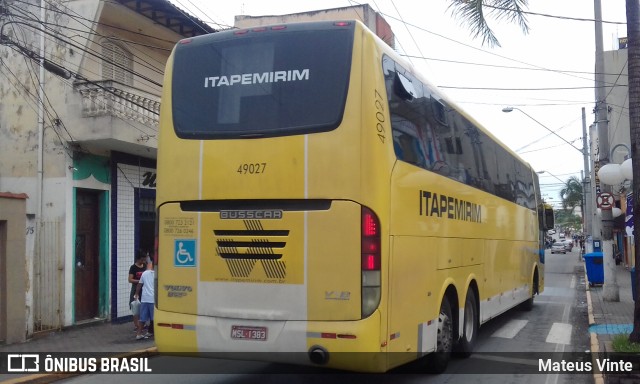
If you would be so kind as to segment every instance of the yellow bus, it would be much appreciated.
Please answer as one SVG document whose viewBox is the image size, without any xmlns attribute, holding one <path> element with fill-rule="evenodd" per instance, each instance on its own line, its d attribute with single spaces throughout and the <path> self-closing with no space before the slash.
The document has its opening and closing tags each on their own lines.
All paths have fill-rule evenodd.
<svg viewBox="0 0 640 384">
<path fill-rule="evenodd" d="M 471 354 L 480 324 L 519 304 L 532 305 L 534 295 L 544 290 L 544 231 L 547 227 L 536 172 L 449 100 L 358 20 L 288 24 L 228 31 L 182 40 L 174 48 L 166 68 L 158 147 L 156 341 L 159 352 L 223 352 L 239 358 L 278 360 L 358 371 L 382 372 L 425 356 L 424 366 L 435 373 L 445 369 L 452 353 Z"/>
</svg>

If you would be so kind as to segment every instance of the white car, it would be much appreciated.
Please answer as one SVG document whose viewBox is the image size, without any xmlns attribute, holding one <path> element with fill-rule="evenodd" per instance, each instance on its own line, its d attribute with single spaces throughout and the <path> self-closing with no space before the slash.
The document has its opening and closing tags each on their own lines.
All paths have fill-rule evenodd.
<svg viewBox="0 0 640 384">
<path fill-rule="evenodd" d="M 566 254 L 566 247 L 564 243 L 560 242 L 556 242 L 552 244 L 551 248 L 551 252 L 552 254 L 557 253 L 561 253 Z"/>
<path fill-rule="evenodd" d="M 572 251 L 573 247 L 573 241 L 568 239 L 563 240 L 559 241 L 565 245 L 566 252 L 567 251 Z"/>
</svg>

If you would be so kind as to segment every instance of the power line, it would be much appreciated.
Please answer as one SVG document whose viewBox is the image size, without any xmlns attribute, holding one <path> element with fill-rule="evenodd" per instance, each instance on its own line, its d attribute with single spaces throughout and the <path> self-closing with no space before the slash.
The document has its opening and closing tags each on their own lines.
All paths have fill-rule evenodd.
<svg viewBox="0 0 640 384">
<path fill-rule="evenodd" d="M 32 97 L 32 101 L 35 101 L 38 105 L 40 102 L 39 96 L 32 94 L 30 90 L 22 83 L 18 77 L 9 67 L 4 61 L 0 59 L 0 66 L 4 67 L 16 81 L 24 91 L 28 95 Z M 70 157 L 72 156 L 69 153 L 70 149 L 65 146 L 65 142 L 57 131 L 52 124 L 51 128 L 58 138 L 62 147 L 64 148 L 66 154 Z M 21 93 L 19 87 L 14 83 L 7 77 L 9 83 L 17 92 Z M 50 112 L 43 103 L 43 109 L 50 119 L 51 117 Z M 37 113 L 36 108 L 30 105 L 31 108 Z"/>
<path fill-rule="evenodd" d="M 82 20 L 87 21 L 93 24 L 99 25 L 121 31 L 145 37 L 159 41 L 170 43 L 171 45 L 175 44 L 175 41 L 161 38 L 151 35 L 141 33 L 137 31 L 109 24 L 88 19 L 79 14 L 72 9 L 65 5 L 60 3 L 52 3 L 51 0 L 45 0 L 45 2 L 51 6 L 48 10 L 55 12 L 74 18 L 77 22 L 78 19 Z M 39 9 L 40 5 L 30 3 L 25 1 L 19 0 L 12 0 L 12 2 L 25 4 Z M 57 9 L 57 8 L 62 7 L 76 14 L 76 16 L 69 14 Z M 81 24 L 80 22 L 77 23 Z"/>
<path fill-rule="evenodd" d="M 526 14 L 545 17 L 550 18 L 555 18 L 565 20 L 578 21 L 597 22 L 595 21 L 601 22 L 605 24 L 609 24 L 626 25 L 626 22 L 620 22 L 600 20 L 590 19 L 584 18 L 580 18 L 565 16 L 561 16 L 542 13 L 539 13 L 527 11 L 521 11 L 521 13 Z M 499 10 L 502 10 L 516 12 L 514 9 L 495 6 L 483 3 L 483 7 L 491 8 Z"/>
<path fill-rule="evenodd" d="M 52 23 L 42 23 L 39 18 L 32 14 L 32 18 L 23 18 L 29 21 L 35 22 L 38 24 L 44 24 L 44 30 L 49 32 L 45 32 L 46 34 L 63 43 L 71 46 L 103 61 L 116 66 L 121 69 L 153 83 L 151 80 L 135 72 L 131 69 L 113 62 L 103 55 L 94 50 L 79 46 L 68 40 L 68 36 L 60 37 L 60 31 L 47 27 L 47 25 Z M 145 60 L 134 55 L 134 58 L 138 58 L 137 63 L 143 67 L 145 67 L 160 75 L 163 75 L 163 70 L 154 66 Z M 12 23 L 28 25 L 35 29 L 42 31 L 31 24 L 16 21 Z M 95 32 L 94 34 L 103 38 L 108 39 L 110 38 Z M 92 42 L 88 37 L 80 36 L 88 41 Z M 56 24 L 57 27 L 68 29 L 67 27 L 63 27 Z"/>
<path fill-rule="evenodd" d="M 597 87 L 593 86 L 569 87 L 559 87 L 537 88 L 510 88 L 488 87 L 470 87 L 454 86 L 438 85 L 439 88 L 448 89 L 453 89 L 476 90 L 483 90 L 506 91 L 541 91 L 564 90 L 589 89 L 593 89 Z M 627 87 L 627 85 L 614 85 L 612 86 Z"/>
<path fill-rule="evenodd" d="M 175 7 L 180 13 L 190 21 L 192 22 L 206 34 L 210 33 L 201 25 L 202 24 L 196 22 L 191 16 L 182 11 L 182 9 Z M 182 6 L 183 7 L 184 7 L 178 0 L 173 0 Z"/>
<path fill-rule="evenodd" d="M 129 110 L 135 113 L 140 113 L 129 105 L 120 97 L 115 97 L 112 101 L 118 104 L 125 110 Z M 157 132 L 157 130 L 155 127 L 146 125 L 149 128 Z M 99 75 L 95 73 L 86 69 L 84 70 L 97 76 Z M 101 102 L 104 107 L 108 104 L 104 101 Z M 30 56 L 32 54 L 27 52 L 26 56 Z M 89 83 L 96 84 L 91 81 L 86 81 Z M 73 84 L 67 84 L 71 87 L 73 87 Z M 137 106 L 140 106 L 136 103 L 131 103 Z M 19 49 L 16 47 L 12 47 L 12 49 Z M 20 52 L 24 57 L 24 52 Z M 71 72 L 69 72 L 69 76 L 72 76 Z M 142 132 L 146 135 L 149 135 L 145 132 Z M 62 59 L 63 62 L 66 62 L 66 60 Z M 50 38 L 46 40 L 52 41 Z M 33 86 L 37 88 L 36 84 Z M 128 123 L 126 120 L 122 119 L 124 121 Z M 48 61 L 44 62 L 48 64 Z M 96 100 L 96 102 L 100 102 L 100 101 Z M 140 130 L 137 127 L 135 128 Z M 144 123 L 141 124 L 145 125 Z M 153 136 L 155 135 L 150 135 Z"/>
<path fill-rule="evenodd" d="M 161 88 L 162 84 L 155 81 L 141 74 L 131 70 L 127 68 L 119 63 L 109 60 L 104 57 L 87 50 L 69 41 L 62 38 L 56 34 L 48 31 L 46 29 L 35 26 L 28 23 L 17 21 L 11 21 L 4 24 L 0 30 L 0 39 L 5 40 L 9 40 L 8 36 L 4 36 L 3 31 L 4 27 L 11 24 L 20 24 L 25 25 L 50 36 L 63 42 L 77 49 L 87 53 L 93 56 L 98 57 L 110 64 L 123 70 L 131 73 L 148 82 Z"/>
<path fill-rule="evenodd" d="M 214 24 L 220 29 L 230 28 L 234 28 L 231 26 L 223 25 L 213 20 L 207 13 L 203 11 L 195 4 L 192 1 L 188 0 L 187 1 L 200 12 L 200 14 L 205 16 L 206 17 Z M 183 5 L 180 1 L 176 0 L 172 0 L 170 1 L 175 2 L 185 9 L 189 9 Z M 191 20 L 191 18 L 183 13 L 183 14 Z M 182 10 L 179 11 L 182 13 Z M 208 33 L 207 31 L 204 32 Z"/>
<path fill-rule="evenodd" d="M 440 59 L 431 57 L 417 56 L 413 55 L 401 54 L 401 56 L 426 60 L 466 65 L 479 66 L 497 68 L 513 69 L 517 70 L 540 71 L 545 72 L 564 73 L 587 74 L 594 74 L 594 72 L 566 70 L 557 69 L 537 68 L 518 67 L 514 66 L 501 65 L 482 63 L 478 63 L 461 61 L 444 59 Z M 605 75 L 617 75 L 628 76 L 625 74 L 615 74 L 605 73 Z"/>
<path fill-rule="evenodd" d="M 555 72 L 563 75 L 577 78 L 585 80 L 591 80 L 579 76 L 575 76 L 568 73 L 561 72 L 551 69 L 517 60 L 515 59 L 479 48 L 470 45 L 456 40 L 435 32 L 426 29 L 421 27 L 414 24 L 408 23 L 391 15 L 380 12 L 381 15 L 405 24 L 412 27 L 432 35 L 436 36 L 445 40 L 450 41 L 468 48 L 487 54 L 504 59 L 506 60 L 533 67 L 534 68 L 544 69 L 551 72 Z"/>
<path fill-rule="evenodd" d="M 24 47 L 12 40 L 5 36 L 0 42 L 5 45 L 9 45 L 16 46 L 22 54 L 33 60 L 43 60 L 51 65 L 51 61 L 45 58 L 40 57 L 39 55 L 25 47 Z M 117 93 L 110 89 L 77 73 L 74 73 L 64 68 L 63 69 L 69 72 L 69 78 L 74 77 L 79 80 L 88 82 L 104 91 L 119 97 Z M 147 111 L 156 115 L 159 113 L 141 104 L 137 103 L 133 101 L 129 101 L 130 103 Z"/>
</svg>

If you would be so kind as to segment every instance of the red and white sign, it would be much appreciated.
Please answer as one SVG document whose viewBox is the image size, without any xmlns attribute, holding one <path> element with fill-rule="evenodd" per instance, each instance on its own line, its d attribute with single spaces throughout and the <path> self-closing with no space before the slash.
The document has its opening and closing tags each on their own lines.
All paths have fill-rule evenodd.
<svg viewBox="0 0 640 384">
<path fill-rule="evenodd" d="M 598 194 L 596 199 L 597 207 L 604 210 L 609 210 L 613 208 L 615 202 L 614 197 L 611 193 L 608 193 L 604 192 L 599 194 Z"/>
</svg>

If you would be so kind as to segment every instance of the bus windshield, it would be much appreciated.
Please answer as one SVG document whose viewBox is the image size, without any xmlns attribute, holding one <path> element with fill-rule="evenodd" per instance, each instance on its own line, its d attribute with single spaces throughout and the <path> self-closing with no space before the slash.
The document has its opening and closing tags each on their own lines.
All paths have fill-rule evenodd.
<svg viewBox="0 0 640 384">
<path fill-rule="evenodd" d="M 176 47 L 172 84 L 173 123 L 177 137 L 199 139 L 277 136 L 333 130 L 341 123 L 348 88 L 353 40 L 353 26 L 328 28 L 326 23 L 322 30 L 297 28 L 293 25 L 281 30 L 273 28 L 258 32 L 254 30 L 221 32 L 185 41 Z"/>
</svg>

